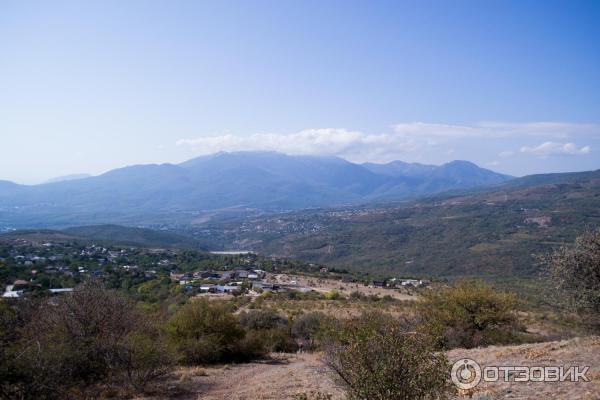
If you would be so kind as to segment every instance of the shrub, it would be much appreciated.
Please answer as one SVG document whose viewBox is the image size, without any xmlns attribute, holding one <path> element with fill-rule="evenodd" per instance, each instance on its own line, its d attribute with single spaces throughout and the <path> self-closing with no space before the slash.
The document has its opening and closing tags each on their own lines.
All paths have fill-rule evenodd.
<svg viewBox="0 0 600 400">
<path fill-rule="evenodd" d="M 251 330 L 261 330 L 278 328 L 287 327 L 288 323 L 287 319 L 279 314 L 275 311 L 270 309 L 264 310 L 253 310 L 241 313 L 239 316 L 239 321 L 244 328 Z"/>
<path fill-rule="evenodd" d="M 315 342 L 322 330 L 326 317 L 323 313 L 317 312 L 313 312 L 300 315 L 294 321 L 291 328 L 291 332 L 294 337 L 302 342 L 307 348 L 311 349 L 315 347 Z"/>
<path fill-rule="evenodd" d="M 265 357 L 270 352 L 267 340 L 264 336 L 261 331 L 250 331 L 241 339 L 236 342 L 233 346 L 233 352 L 236 361 L 243 362 Z"/>
<path fill-rule="evenodd" d="M 326 300 L 337 300 L 342 298 L 341 294 L 336 290 L 332 290 L 323 294 L 323 298 Z"/>
<path fill-rule="evenodd" d="M 292 352 L 297 350 L 297 345 L 290 335 L 288 325 L 288 320 L 273 310 L 268 309 L 266 310 L 253 310 L 240 314 L 239 319 L 242 326 L 248 330 L 247 337 L 259 345 L 262 350 L 262 354 L 258 351 L 259 354 L 263 355 L 269 352 Z"/>
<path fill-rule="evenodd" d="M 18 321 L 17 311 L 1 298 L 0 300 L 0 398 L 17 398 L 18 384 L 21 380 L 19 376 L 19 371 L 16 370 L 14 360 L 15 354 L 17 353 L 14 344 L 18 337 L 17 327 Z"/>
<path fill-rule="evenodd" d="M 377 313 L 364 315 L 358 318 L 340 323 L 338 333 L 333 342 L 328 344 L 326 350 L 326 361 L 336 374 L 340 382 L 347 387 L 349 399 L 398 400 L 407 400 L 431 398 L 443 398 L 448 388 L 449 364 L 444 354 L 436 351 L 436 341 L 432 336 L 412 329 L 407 321 L 394 320 L 392 317 Z"/>
<path fill-rule="evenodd" d="M 169 372 L 171 368 L 177 361 L 174 349 L 169 346 L 163 338 L 159 329 L 147 323 L 144 331 L 138 330 L 129 334 L 123 341 L 123 348 L 122 359 L 125 379 L 135 388 L 140 391 L 144 390 L 149 383 Z"/>
<path fill-rule="evenodd" d="M 150 334 L 149 323 L 134 307 L 132 303 L 115 291 L 104 289 L 99 283 L 92 282 L 79 287 L 72 293 L 42 303 L 22 329 L 14 350 L 19 356 L 14 358 L 13 367 L 18 375 L 12 387 L 21 394 L 14 397 L 46 399 L 74 397 L 73 390 L 100 385 L 123 384 L 143 389 L 148 380 L 140 377 L 156 377 L 166 372 L 172 363 L 157 336 L 151 338 L 153 344 L 151 354 L 135 343 L 132 338 Z"/>
<path fill-rule="evenodd" d="M 185 364 L 211 363 L 230 360 L 235 358 L 236 343 L 244 337 L 245 333 L 235 316 L 230 311 L 227 306 L 218 302 L 209 302 L 207 299 L 187 302 L 169 321 L 166 329 L 171 342 L 178 350 Z"/>
<path fill-rule="evenodd" d="M 298 348 L 297 344 L 289 334 L 288 330 L 283 328 L 273 328 L 275 329 L 255 330 L 250 331 L 246 334 L 246 338 L 256 343 L 259 350 L 253 351 L 259 355 L 253 358 L 256 358 L 262 357 L 271 352 L 295 352 Z M 245 355 L 239 355 L 242 357 Z M 249 357 L 243 357 L 247 359 Z"/>
<path fill-rule="evenodd" d="M 552 297 L 555 303 L 562 305 L 577 312 L 584 313 L 588 321 L 596 328 L 600 327 L 600 229 L 593 232 L 587 232 L 577 238 L 573 246 L 564 246 L 545 258 L 547 266 L 545 273 L 549 279 L 552 289 Z"/>
<path fill-rule="evenodd" d="M 365 298 L 365 295 L 360 292 L 361 291 L 356 290 L 351 292 L 349 297 L 350 297 L 351 300 L 361 300 Z"/>
<path fill-rule="evenodd" d="M 435 331 L 441 336 L 441 345 L 445 348 L 462 347 L 469 348 L 484 345 L 508 343 L 516 341 L 518 328 L 516 310 L 516 297 L 512 294 L 508 294 L 495 291 L 490 285 L 480 281 L 460 281 L 455 286 L 425 292 L 418 306 L 418 312 L 430 329 Z"/>
</svg>

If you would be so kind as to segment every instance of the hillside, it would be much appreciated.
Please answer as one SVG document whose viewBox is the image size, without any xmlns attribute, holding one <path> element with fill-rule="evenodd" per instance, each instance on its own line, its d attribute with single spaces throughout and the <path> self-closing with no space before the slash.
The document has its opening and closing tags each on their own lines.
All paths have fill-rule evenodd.
<svg viewBox="0 0 600 400">
<path fill-rule="evenodd" d="M 95 226 L 85 226 L 68 228 L 61 231 L 67 234 L 80 238 L 98 241 L 117 243 L 124 245 L 133 245 L 145 247 L 177 248 L 203 250 L 196 241 L 188 237 L 169 232 L 143 228 L 127 227 L 115 225 L 97 225 Z"/>
<path fill-rule="evenodd" d="M 458 196 L 440 196 L 402 204 L 373 207 L 351 207 L 289 213 L 216 224 L 202 224 L 186 232 L 213 247 L 251 249 L 266 254 L 295 257 L 331 265 L 369 271 L 379 275 L 405 274 L 447 276 L 471 275 L 504 277 L 523 276 L 535 276 L 540 270 L 535 256 L 572 239 L 585 229 L 600 226 L 600 171 L 576 174 L 555 174 L 523 179 L 517 186 L 510 182 L 487 192 Z M 547 182 L 541 185 L 525 186 L 528 182 Z"/>
<path fill-rule="evenodd" d="M 375 173 L 364 166 L 333 157 L 294 156 L 265 152 L 240 152 L 236 153 L 222 153 L 196 158 L 177 165 L 167 164 L 138 165 L 112 170 L 103 175 L 32 186 L 15 185 L 9 182 L 0 182 L 0 227 L 58 227 L 74 225 L 93 225 L 111 223 L 133 225 L 157 223 L 186 224 L 200 213 L 229 210 L 253 210 L 276 212 L 386 200 L 399 200 L 455 189 L 466 189 L 505 181 L 510 178 L 465 162 L 453 162 L 436 168 L 428 175 L 419 176 Z"/>
<path fill-rule="evenodd" d="M 87 242 L 91 241 L 110 244 L 129 245 L 143 247 L 174 248 L 203 250 L 198 243 L 193 239 L 170 232 L 159 231 L 143 228 L 137 228 L 112 225 L 100 225 L 96 226 L 85 226 L 69 228 L 64 230 L 49 230 L 45 229 L 35 230 L 21 230 L 3 234 L 0 234 L 0 241 L 12 240 L 17 238 L 33 240 L 39 242 L 43 241 L 64 243 L 74 241 Z"/>
</svg>

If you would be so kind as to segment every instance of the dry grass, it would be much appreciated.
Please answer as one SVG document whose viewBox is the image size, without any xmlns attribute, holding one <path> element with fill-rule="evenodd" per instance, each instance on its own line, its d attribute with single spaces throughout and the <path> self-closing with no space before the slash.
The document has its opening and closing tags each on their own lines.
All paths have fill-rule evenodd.
<svg viewBox="0 0 600 400">
<path fill-rule="evenodd" d="M 331 400 L 340 400 L 344 398 L 344 392 L 334 382 L 330 373 L 322 362 L 318 353 L 304 353 L 302 354 L 273 354 L 270 360 L 245 364 L 216 366 L 204 368 L 194 367 L 178 369 L 171 377 L 163 382 L 163 390 L 157 394 L 143 398 L 146 400 L 173 399 L 190 400 L 250 400 L 261 399 L 265 400 L 298 399 L 302 394 L 319 393 L 331 396 Z M 554 342 L 530 344 L 517 346 L 494 346 L 470 350 L 458 349 L 450 351 L 448 355 L 451 362 L 464 357 L 473 359 L 482 365 L 496 366 L 521 365 L 537 366 L 552 365 L 571 365 L 591 366 L 587 375 L 591 382 L 544 383 L 540 382 L 524 383 L 510 382 L 482 383 L 476 388 L 458 393 L 453 397 L 458 400 L 467 399 L 483 400 L 502 399 L 529 399 L 536 400 L 541 398 L 571 400 L 580 399 L 585 400 L 600 399 L 600 337 L 586 337 Z"/>
<path fill-rule="evenodd" d="M 517 399 L 538 399 L 542 398 L 571 400 L 572 399 L 600 399 L 600 337 L 588 337 L 552 342 L 500 347 L 496 346 L 469 350 L 461 349 L 452 350 L 448 354 L 451 362 L 464 358 L 471 358 L 483 366 L 589 366 L 590 370 L 586 375 L 592 382 L 530 382 L 526 383 L 514 382 L 483 382 L 473 390 L 458 393 L 457 399 L 471 398 L 502 399 L 508 398 Z"/>
</svg>

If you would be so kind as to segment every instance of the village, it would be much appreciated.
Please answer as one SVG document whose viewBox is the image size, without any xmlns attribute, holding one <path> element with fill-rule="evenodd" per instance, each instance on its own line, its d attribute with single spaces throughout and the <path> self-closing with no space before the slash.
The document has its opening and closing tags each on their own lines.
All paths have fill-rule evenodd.
<svg viewBox="0 0 600 400">
<path fill-rule="evenodd" d="M 88 243 L 45 241 L 39 238 L 20 237 L 0 242 L 0 277 L 2 281 L 2 297 L 15 298 L 30 293 L 60 294 L 71 291 L 78 285 L 90 279 L 100 279 L 108 282 L 116 288 L 129 289 L 176 285 L 176 292 L 191 297 L 256 296 L 266 292 L 328 293 L 333 291 L 345 296 L 355 292 L 373 296 L 390 296 L 403 299 L 413 297 L 408 295 L 409 289 L 429 286 L 430 281 L 426 280 L 406 278 L 374 279 L 360 280 L 350 273 L 315 264 L 261 256 L 250 252 L 220 252 L 212 254 L 163 249 L 155 249 Z"/>
<path fill-rule="evenodd" d="M 0 242 L 0 275 L 3 290 L 1 296 L 7 298 L 16 298 L 29 293 L 60 294 L 71 291 L 78 285 L 89 279 L 101 279 L 112 282 L 114 286 L 131 290 L 142 285 L 153 287 L 175 285 L 177 293 L 182 293 L 189 297 L 197 296 L 215 298 L 231 296 L 256 296 L 266 292 L 328 293 L 335 292 L 348 297 L 353 291 L 372 296 L 390 296 L 401 299 L 411 298 L 410 289 L 430 286 L 429 280 L 405 278 L 376 279 L 360 280 L 351 274 L 316 264 L 261 256 L 248 252 L 220 252 L 215 254 L 87 243 L 57 242 L 24 237 Z"/>
<path fill-rule="evenodd" d="M 329 276 L 327 268 L 321 268 L 318 275 L 282 273 L 272 273 L 251 266 L 230 270 L 215 271 L 211 270 L 182 273 L 171 272 L 170 279 L 190 291 L 196 291 L 198 297 L 207 297 L 214 298 L 244 295 L 254 297 L 266 292 L 282 293 L 289 292 L 327 294 L 336 293 L 342 296 L 349 296 L 353 293 L 369 296 L 388 296 L 401 300 L 411 300 L 415 298 L 410 289 L 414 289 L 427 287 L 432 283 L 428 280 L 393 278 L 386 280 L 373 280 L 366 284 L 350 277 L 338 279 Z"/>
</svg>

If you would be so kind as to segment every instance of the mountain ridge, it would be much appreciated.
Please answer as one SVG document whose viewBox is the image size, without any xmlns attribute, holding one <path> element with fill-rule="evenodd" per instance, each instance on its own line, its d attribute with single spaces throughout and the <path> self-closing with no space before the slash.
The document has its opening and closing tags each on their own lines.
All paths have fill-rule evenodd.
<svg viewBox="0 0 600 400">
<path fill-rule="evenodd" d="M 176 214 L 236 208 L 245 208 L 270 212 L 359 203 L 363 202 L 407 199 L 445 191 L 497 184 L 512 178 L 463 161 L 451 162 L 435 168 L 421 176 L 376 173 L 364 166 L 335 157 L 307 156 L 293 156 L 272 152 L 233 152 L 197 157 L 179 164 L 156 164 L 136 165 L 118 168 L 97 176 L 32 186 L 0 184 L 0 223 L 38 221 L 42 226 L 109 223 L 132 223 L 137 220 L 149 221 L 160 215 Z"/>
</svg>

